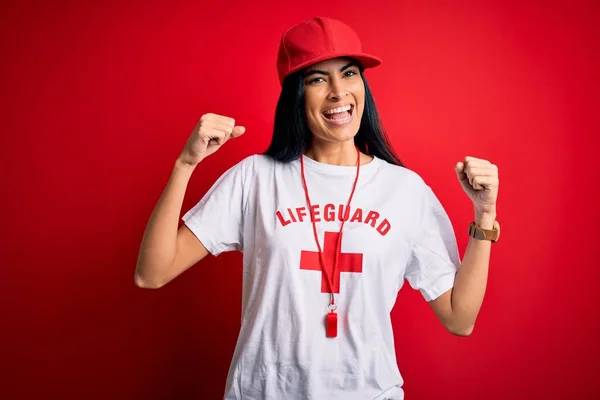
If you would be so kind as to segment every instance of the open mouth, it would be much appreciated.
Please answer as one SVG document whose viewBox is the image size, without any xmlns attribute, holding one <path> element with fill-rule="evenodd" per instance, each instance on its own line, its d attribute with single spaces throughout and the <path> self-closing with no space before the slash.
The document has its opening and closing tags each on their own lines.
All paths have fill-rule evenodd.
<svg viewBox="0 0 600 400">
<path fill-rule="evenodd" d="M 352 121 L 354 113 L 354 104 L 342 106 L 327 110 L 322 113 L 326 121 L 332 124 L 337 125 L 343 125 L 348 123 Z"/>
</svg>

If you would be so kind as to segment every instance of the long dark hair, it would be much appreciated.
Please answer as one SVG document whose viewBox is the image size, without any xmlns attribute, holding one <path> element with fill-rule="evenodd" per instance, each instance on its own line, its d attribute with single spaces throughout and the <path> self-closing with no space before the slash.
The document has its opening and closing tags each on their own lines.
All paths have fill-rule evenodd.
<svg viewBox="0 0 600 400">
<path fill-rule="evenodd" d="M 284 79 L 279 99 L 276 108 L 273 133 L 270 145 L 264 154 L 276 160 L 283 162 L 288 162 L 298 159 L 310 147 L 312 135 L 307 124 L 305 110 L 305 98 L 303 78 L 304 69 L 291 74 Z M 363 115 L 358 132 L 354 138 L 355 145 L 365 154 L 376 156 L 392 164 L 407 167 L 394 152 L 383 129 L 371 91 L 364 74 L 364 69 L 357 61 L 365 89 L 365 102 Z"/>
</svg>

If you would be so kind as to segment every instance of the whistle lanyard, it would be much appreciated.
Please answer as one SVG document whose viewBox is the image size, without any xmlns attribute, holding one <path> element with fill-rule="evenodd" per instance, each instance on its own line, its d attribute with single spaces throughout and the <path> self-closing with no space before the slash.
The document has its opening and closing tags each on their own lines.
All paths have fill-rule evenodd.
<svg viewBox="0 0 600 400">
<path fill-rule="evenodd" d="M 323 252 L 318 238 L 314 216 L 312 212 L 312 206 L 309 195 L 304 168 L 303 156 L 300 157 L 301 171 L 305 194 L 313 229 L 314 237 L 318 250 L 320 265 L 329 287 L 330 297 L 330 303 L 328 307 L 329 312 L 326 316 L 326 337 L 337 337 L 337 327 L 338 323 L 336 309 L 335 299 L 333 289 L 333 280 L 339 257 L 341 250 L 342 232 L 345 221 L 349 218 L 350 206 L 358 181 L 360 169 L 360 150 L 355 146 L 357 152 L 356 171 L 356 175 L 346 208 L 345 214 L 342 219 L 342 223 L 338 234 L 336 248 L 334 255 L 334 262 L 331 277 L 327 272 L 323 256 Z"/>
</svg>

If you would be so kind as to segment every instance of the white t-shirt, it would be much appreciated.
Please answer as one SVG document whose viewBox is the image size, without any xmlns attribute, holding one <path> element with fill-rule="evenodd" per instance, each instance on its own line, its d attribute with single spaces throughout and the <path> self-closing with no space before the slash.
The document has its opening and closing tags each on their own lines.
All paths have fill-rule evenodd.
<svg viewBox="0 0 600 400">
<path fill-rule="evenodd" d="M 252 155 L 242 160 L 223 174 L 200 201 L 182 217 L 183 221 L 214 256 L 233 249 L 243 253 L 243 283 L 241 327 L 226 382 L 224 399 L 327 400 L 403 399 L 403 381 L 397 365 L 390 314 L 405 278 L 428 302 L 452 288 L 460 260 L 453 228 L 444 209 L 428 185 L 414 171 L 388 163 L 377 157 L 360 168 L 360 175 L 343 232 L 335 298 L 338 316 L 338 332 L 335 338 L 326 337 L 325 319 L 330 298 L 327 281 L 321 270 L 314 235 L 302 182 L 299 159 L 289 163 L 277 162 L 264 155 Z M 307 183 L 319 239 L 327 264 L 331 265 L 336 238 L 356 174 L 356 167 L 324 164 L 303 156 Z"/>
</svg>

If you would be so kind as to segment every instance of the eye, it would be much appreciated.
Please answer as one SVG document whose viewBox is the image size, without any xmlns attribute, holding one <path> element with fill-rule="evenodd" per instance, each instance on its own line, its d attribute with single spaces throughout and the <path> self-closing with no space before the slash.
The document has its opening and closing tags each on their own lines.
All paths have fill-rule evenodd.
<svg viewBox="0 0 600 400">
<path fill-rule="evenodd" d="M 345 76 L 352 76 L 357 75 L 357 72 L 353 70 L 348 70 L 347 72 L 346 70 Z M 351 74 L 349 75 L 346 74 Z"/>
<path fill-rule="evenodd" d="M 307 83 L 312 84 L 317 82 L 317 80 L 322 79 L 324 78 L 321 77 L 317 77 L 315 78 L 314 78 L 308 81 L 310 82 Z"/>
</svg>

